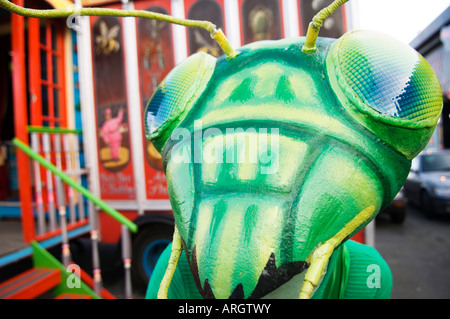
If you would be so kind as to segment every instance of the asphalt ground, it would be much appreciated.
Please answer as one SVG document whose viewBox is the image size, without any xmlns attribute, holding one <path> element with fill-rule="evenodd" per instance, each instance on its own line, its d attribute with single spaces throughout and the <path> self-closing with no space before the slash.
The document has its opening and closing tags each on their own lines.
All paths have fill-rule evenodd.
<svg viewBox="0 0 450 319">
<path fill-rule="evenodd" d="M 450 216 L 443 216 L 429 220 L 421 211 L 420 208 L 408 205 L 406 219 L 402 224 L 398 225 L 391 222 L 387 216 L 380 216 L 375 223 L 375 247 L 390 266 L 393 277 L 393 288 L 391 299 L 450 299 Z"/>
</svg>

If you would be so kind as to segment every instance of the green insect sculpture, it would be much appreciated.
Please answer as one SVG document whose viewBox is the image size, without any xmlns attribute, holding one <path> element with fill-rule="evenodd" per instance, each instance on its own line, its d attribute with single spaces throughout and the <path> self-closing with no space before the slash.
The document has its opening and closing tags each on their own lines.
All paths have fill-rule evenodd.
<svg viewBox="0 0 450 319">
<path fill-rule="evenodd" d="M 205 53 L 194 54 L 173 69 L 159 86 L 147 106 L 145 118 L 146 134 L 162 156 L 176 226 L 167 268 L 157 296 L 166 299 L 181 253 L 185 251 L 192 276 L 201 295 L 206 298 L 259 298 L 269 296 L 286 283 L 293 297 L 310 298 L 320 284 L 332 254 L 341 244 L 368 224 L 382 208 L 388 205 L 401 188 L 409 172 L 411 161 L 427 144 L 440 117 L 443 101 L 438 79 L 425 59 L 411 48 L 384 35 L 367 31 L 351 31 L 338 39 L 318 38 L 318 32 L 324 20 L 346 0 L 337 0 L 316 15 L 310 25 L 306 37 L 252 43 L 234 51 L 220 31 L 207 27 L 226 53 L 223 57 L 215 58 Z M 101 10 L 78 13 L 104 15 Z M 135 13 L 123 12 L 122 16 L 140 16 Z M 8 2 L 1 0 L 0 4 L 5 7 Z"/>
<path fill-rule="evenodd" d="M 145 123 L 148 137 L 162 154 L 176 227 L 171 259 L 159 296 L 165 297 L 179 254 L 184 250 L 199 291 L 206 298 L 260 298 L 300 274 L 295 291 L 300 298 L 309 298 L 317 286 L 334 249 L 369 223 L 383 207 L 390 203 L 402 186 L 409 172 L 411 160 L 426 146 L 439 119 L 442 105 L 442 94 L 438 80 L 426 60 L 411 48 L 381 34 L 365 31 L 353 31 L 337 39 L 319 38 L 311 44 L 307 37 L 303 38 L 256 42 L 238 49 L 239 54 L 232 58 L 225 56 L 217 59 L 202 53 L 195 54 L 176 67 L 163 81 L 147 106 Z M 319 31 L 312 24 L 310 34 Z"/>
</svg>

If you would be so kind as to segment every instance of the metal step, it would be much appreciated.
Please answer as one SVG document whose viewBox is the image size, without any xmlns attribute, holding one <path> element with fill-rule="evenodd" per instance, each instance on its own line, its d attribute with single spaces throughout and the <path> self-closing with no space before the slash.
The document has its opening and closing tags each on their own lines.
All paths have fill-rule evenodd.
<svg viewBox="0 0 450 319">
<path fill-rule="evenodd" d="M 34 267 L 0 284 L 0 299 L 31 299 L 39 296 L 57 285 L 61 282 L 61 271 L 57 269 L 40 268 Z"/>
</svg>

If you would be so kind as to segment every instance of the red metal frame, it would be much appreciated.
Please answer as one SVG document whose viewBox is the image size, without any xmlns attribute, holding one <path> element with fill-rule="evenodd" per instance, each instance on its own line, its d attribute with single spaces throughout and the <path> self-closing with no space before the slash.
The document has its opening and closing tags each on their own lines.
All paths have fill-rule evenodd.
<svg viewBox="0 0 450 319">
<path fill-rule="evenodd" d="M 66 127 L 67 120 L 66 115 L 65 85 L 64 62 L 64 27 L 60 21 L 51 19 L 45 20 L 42 26 L 41 20 L 35 18 L 30 18 L 28 21 L 29 26 L 28 37 L 29 81 L 29 87 L 31 98 L 30 104 L 31 116 L 30 122 L 32 126 Z M 44 115 L 43 112 L 42 90 L 46 90 L 48 99 L 47 104 L 48 115 Z M 42 191 L 44 202 L 46 209 L 48 202 L 47 189 L 43 187 Z M 41 167 L 41 178 L 45 183 L 46 179 L 45 169 Z M 43 69 L 41 62 L 42 55 L 45 58 L 46 64 Z M 57 92 L 58 101 L 54 99 L 54 92 Z M 47 79 L 42 78 L 45 72 L 47 75 Z M 56 78 L 54 78 L 54 72 L 56 69 Z M 55 154 L 52 155 L 53 162 L 55 158 Z M 41 31 L 43 31 L 43 38 L 41 38 Z M 56 64 L 53 63 L 55 58 Z"/>
<path fill-rule="evenodd" d="M 31 111 L 31 124 L 35 126 L 43 126 L 45 121 L 48 127 L 66 127 L 67 122 L 66 113 L 65 88 L 64 59 L 64 28 L 60 25 L 61 21 L 49 19 L 45 21 L 45 26 L 43 26 L 45 33 L 45 39 L 41 39 L 40 34 L 41 27 L 39 19 L 33 18 L 29 18 L 29 49 L 30 91 L 32 98 L 30 102 Z M 48 112 L 47 116 L 43 114 L 42 95 L 41 93 L 42 87 L 46 87 L 48 100 L 47 106 Z M 42 70 L 40 61 L 42 52 L 45 56 L 46 62 L 46 70 Z M 42 78 L 42 71 L 46 71 L 47 79 Z M 59 100 L 55 101 L 54 93 L 58 92 L 57 96 Z M 54 77 L 54 67 L 56 67 L 56 80 Z M 52 62 L 56 58 L 56 65 Z M 56 47 L 52 46 L 54 42 Z"/>
<path fill-rule="evenodd" d="M 34 239 L 34 240 L 39 241 L 43 241 L 50 238 L 54 237 L 58 235 L 61 235 L 61 229 L 59 228 L 54 231 L 50 231 L 42 235 L 36 236 Z M 67 225 L 67 231 L 70 231 L 83 226 L 87 225 L 90 222 L 87 220 L 83 220 L 85 221 L 81 221 Z"/>
<path fill-rule="evenodd" d="M 25 22 L 23 17 L 15 14 L 11 14 L 11 29 L 12 53 L 12 60 L 14 72 L 12 72 L 13 95 L 14 111 L 15 136 L 25 143 L 29 143 L 27 128 L 27 97 L 25 61 L 25 35 L 24 26 Z M 19 187 L 19 193 L 21 201 L 21 207 L 23 231 L 24 241 L 28 243 L 35 238 L 35 234 L 32 206 L 31 177 L 31 173 L 28 156 L 22 152 L 17 152 L 18 177 Z M 25 0 L 12 0 L 16 5 L 23 6 Z"/>
<path fill-rule="evenodd" d="M 12 72 L 13 92 L 15 136 L 25 143 L 29 145 L 28 129 L 28 101 L 30 104 L 30 124 L 38 126 L 42 126 L 46 122 L 46 126 L 55 127 L 65 127 L 67 122 L 66 115 L 64 57 L 64 28 L 60 27 L 60 21 L 54 20 L 47 20 L 44 27 L 46 44 L 40 43 L 40 20 L 35 18 L 28 18 L 28 53 L 25 48 L 25 18 L 15 14 L 11 14 L 11 31 L 13 74 Z M 35 224 L 32 205 L 33 201 L 31 182 L 32 178 L 29 158 L 24 152 L 18 152 L 17 156 L 19 191 L 21 205 L 22 225 L 24 241 L 28 243 L 36 239 Z M 42 86 L 47 87 L 48 103 L 48 115 L 43 116 L 42 93 Z M 41 50 L 45 51 L 47 79 L 42 80 L 41 57 Z M 56 71 L 57 81 L 53 78 L 54 68 L 53 61 L 56 57 Z M 14 0 L 15 5 L 24 6 L 24 0 Z M 28 59 L 29 85 L 27 88 L 26 68 Z M 56 105 L 54 98 L 54 91 L 58 92 L 58 100 Z M 27 92 L 30 92 L 30 100 L 27 101 Z"/>
<path fill-rule="evenodd" d="M 29 36 L 29 53 L 28 58 L 30 67 L 29 72 L 29 78 L 30 94 L 31 98 L 30 103 L 30 108 L 33 112 L 30 112 L 31 120 L 32 125 L 38 125 L 39 121 L 38 115 L 42 113 L 42 96 L 40 86 L 41 69 L 40 64 L 40 50 L 38 45 L 36 45 L 36 41 L 39 41 L 39 26 L 40 20 L 36 18 L 29 18 L 28 20 L 29 30 L 28 28 Z"/>
</svg>

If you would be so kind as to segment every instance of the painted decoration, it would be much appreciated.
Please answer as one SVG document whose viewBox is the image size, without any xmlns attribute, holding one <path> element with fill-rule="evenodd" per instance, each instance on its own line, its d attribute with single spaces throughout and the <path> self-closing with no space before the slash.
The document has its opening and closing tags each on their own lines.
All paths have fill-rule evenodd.
<svg viewBox="0 0 450 319">
<path fill-rule="evenodd" d="M 198 20 L 203 20 L 210 21 L 215 24 L 219 28 L 224 29 L 223 18 L 223 11 L 221 5 L 217 2 L 213 0 L 198 0 L 193 3 L 189 9 L 187 15 L 187 19 Z M 223 53 L 216 41 L 212 39 L 209 33 L 205 30 L 197 28 L 189 28 L 188 31 L 189 54 L 193 54 L 200 51 L 208 53 L 218 58 Z"/>
<path fill-rule="evenodd" d="M 169 23 L 161 21 L 139 18 L 137 24 L 138 59 L 140 86 L 142 105 L 142 113 L 144 113 L 144 109 L 157 87 L 174 65 L 173 60 L 173 49 L 172 42 L 171 27 Z M 162 171 L 162 160 L 161 156 L 152 143 L 144 138 L 144 145 L 146 194 L 146 199 L 168 199 L 165 175 Z M 150 3 L 155 5 L 155 1 L 139 4 L 144 9 L 150 11 L 164 14 L 168 14 L 167 3 L 162 2 L 158 5 L 149 6 Z"/>
<path fill-rule="evenodd" d="M 325 20 L 320 30 L 320 37 L 338 38 L 343 35 L 346 31 L 345 21 L 346 21 L 344 16 L 345 12 L 345 8 L 341 6 L 331 15 Z M 299 0 L 298 7 L 299 5 L 299 13 L 301 25 L 302 34 L 305 35 L 309 24 L 313 17 L 322 9 L 330 5 L 334 0 Z"/>
<path fill-rule="evenodd" d="M 95 93 L 99 168 L 100 182 L 102 199 L 135 199 L 133 168 L 131 157 L 132 153 L 129 132 L 129 121 L 127 107 L 127 96 L 126 92 L 121 19 L 114 17 L 93 18 L 92 31 L 92 49 Z"/>
<path fill-rule="evenodd" d="M 280 4 L 278 0 L 244 0 L 241 5 L 242 25 L 243 39 L 244 43 L 250 43 L 255 41 L 268 40 L 276 40 L 282 38 L 282 25 L 280 9 Z"/>
</svg>

